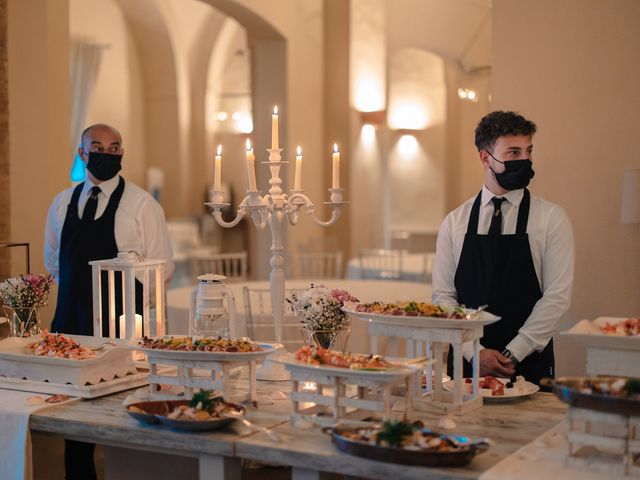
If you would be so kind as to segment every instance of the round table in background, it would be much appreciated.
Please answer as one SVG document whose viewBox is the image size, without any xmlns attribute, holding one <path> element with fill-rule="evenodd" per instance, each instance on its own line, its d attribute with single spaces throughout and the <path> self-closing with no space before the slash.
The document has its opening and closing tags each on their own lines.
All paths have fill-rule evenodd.
<svg viewBox="0 0 640 480">
<path fill-rule="evenodd" d="M 431 285 L 426 283 L 399 281 L 335 279 L 312 280 L 296 280 L 286 280 L 285 289 L 299 289 L 309 287 L 311 283 L 324 285 L 329 288 L 336 288 L 346 290 L 362 302 L 370 302 L 375 301 L 392 302 L 400 300 L 431 301 Z M 167 290 L 167 333 L 175 335 L 188 334 L 190 302 L 194 286 Z M 246 319 L 244 307 L 242 290 L 245 286 L 251 289 L 266 289 L 270 287 L 268 281 L 249 281 L 251 282 L 233 283 L 227 284 L 235 297 L 236 309 L 236 319 L 239 336 L 246 336 Z M 363 321 L 352 319 L 352 328 L 347 347 L 349 351 L 356 352 L 370 353 L 370 343 L 366 325 Z M 382 354 L 385 349 L 384 342 L 379 345 Z"/>
</svg>

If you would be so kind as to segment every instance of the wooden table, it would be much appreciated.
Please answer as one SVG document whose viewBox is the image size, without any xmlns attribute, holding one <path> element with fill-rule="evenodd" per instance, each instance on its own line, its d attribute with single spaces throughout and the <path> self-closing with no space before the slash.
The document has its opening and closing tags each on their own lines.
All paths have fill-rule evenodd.
<svg viewBox="0 0 640 480">
<path fill-rule="evenodd" d="M 305 429 L 295 428 L 287 421 L 291 406 L 289 399 L 275 401 L 273 405 L 264 405 L 256 409 L 250 408 L 249 418 L 259 425 L 271 428 L 281 437 L 281 443 L 274 443 L 263 433 L 254 433 L 238 428 L 198 434 L 172 431 L 162 426 L 142 425 L 125 414 L 122 402 L 128 393 L 124 392 L 95 400 L 75 402 L 46 409 L 31 415 L 31 432 L 138 450 L 145 450 L 197 458 L 200 466 L 199 479 L 229 479 L 240 478 L 240 459 L 250 459 L 292 466 L 294 479 L 318 479 L 324 477 L 326 472 L 378 479 L 400 478 L 407 479 L 463 479 L 476 478 L 514 452 L 560 422 L 564 418 L 565 407 L 552 394 L 540 393 L 508 403 L 488 404 L 477 410 L 455 418 L 457 426 L 453 432 L 474 437 L 490 437 L 494 443 L 488 451 L 479 455 L 466 468 L 426 468 L 384 463 L 351 456 L 338 451 L 331 443 L 330 438 L 317 428 Z M 259 381 L 259 391 L 289 389 L 288 382 L 272 383 Z M 421 412 L 415 412 L 430 427 L 437 429 L 438 415 Z"/>
</svg>

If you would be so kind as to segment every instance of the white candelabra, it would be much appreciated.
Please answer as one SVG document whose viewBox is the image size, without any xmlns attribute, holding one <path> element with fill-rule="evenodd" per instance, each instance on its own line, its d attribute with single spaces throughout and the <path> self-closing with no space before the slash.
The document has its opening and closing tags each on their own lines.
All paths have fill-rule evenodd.
<svg viewBox="0 0 640 480">
<path fill-rule="evenodd" d="M 289 195 L 283 192 L 280 174 L 281 167 L 289 163 L 281 160 L 282 149 L 278 148 L 266 149 L 269 153 L 269 161 L 261 163 L 269 166 L 271 174 L 269 193 L 263 196 L 257 189 L 249 189 L 246 196 L 239 205 L 235 219 L 229 222 L 223 221 L 221 209 L 231 204 L 223 203 L 224 193 L 220 188 L 218 181 L 214 182 L 213 202 L 205 204 L 212 209 L 212 214 L 219 225 L 226 228 L 234 227 L 248 214 L 259 231 L 269 225 L 272 237 L 270 265 L 270 294 L 277 342 L 282 342 L 282 329 L 284 314 L 284 298 L 285 286 L 283 234 L 287 219 L 290 225 L 297 225 L 300 210 L 304 209 L 318 225 L 325 227 L 335 224 L 340 216 L 343 203 L 343 188 L 330 188 L 330 201 L 324 203 L 332 208 L 331 218 L 327 221 L 323 221 L 316 216 L 315 206 L 302 189 L 290 191 Z M 250 187 L 256 182 L 251 180 L 251 170 L 249 170 Z M 216 171 L 217 179 L 219 175 L 219 167 Z"/>
</svg>

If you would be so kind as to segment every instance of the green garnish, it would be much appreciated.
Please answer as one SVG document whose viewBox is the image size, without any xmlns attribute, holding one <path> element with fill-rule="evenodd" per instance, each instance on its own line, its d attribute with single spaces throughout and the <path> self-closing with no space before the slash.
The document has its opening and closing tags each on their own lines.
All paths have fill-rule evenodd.
<svg viewBox="0 0 640 480">
<path fill-rule="evenodd" d="M 393 420 L 384 421 L 382 428 L 377 435 L 377 442 L 378 444 L 385 440 L 390 446 L 401 446 L 403 441 L 403 437 L 412 436 L 415 429 L 415 425 L 410 423 Z"/>
<path fill-rule="evenodd" d="M 200 402 L 203 410 L 208 411 L 214 406 L 222 402 L 223 402 L 223 397 L 212 397 L 211 394 L 214 393 L 210 390 L 203 389 L 193 395 L 192 399 L 190 401 L 189 406 L 195 409 Z"/>
<path fill-rule="evenodd" d="M 634 394 L 640 394 L 640 379 L 628 379 L 623 389 L 626 393 L 626 394 L 630 396 Z"/>
<path fill-rule="evenodd" d="M 404 307 L 404 310 L 408 312 L 409 311 L 419 311 L 417 303 L 414 301 L 410 301 L 412 302 L 408 302 Z"/>
</svg>

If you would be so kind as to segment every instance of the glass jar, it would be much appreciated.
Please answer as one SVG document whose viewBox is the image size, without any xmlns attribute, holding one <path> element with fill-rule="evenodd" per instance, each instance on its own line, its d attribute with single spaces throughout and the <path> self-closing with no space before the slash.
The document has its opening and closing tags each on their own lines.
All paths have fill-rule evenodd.
<svg viewBox="0 0 640 480">
<path fill-rule="evenodd" d="M 5 305 L 3 307 L 10 324 L 10 335 L 13 337 L 31 337 L 42 333 L 40 324 L 39 307 L 34 306 L 28 307 L 12 307 Z"/>
</svg>

